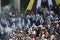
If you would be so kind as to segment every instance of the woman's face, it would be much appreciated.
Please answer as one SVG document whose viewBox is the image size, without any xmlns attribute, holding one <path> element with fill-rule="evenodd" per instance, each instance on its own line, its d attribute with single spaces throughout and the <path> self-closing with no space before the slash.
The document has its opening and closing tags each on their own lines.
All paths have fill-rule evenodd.
<svg viewBox="0 0 60 40">
<path fill-rule="evenodd" d="M 56 36 L 55 38 L 54 36 L 54 40 L 57 40 Z"/>
<path fill-rule="evenodd" d="M 47 31 L 45 34 L 48 38 L 49 34 Z"/>
<path fill-rule="evenodd" d="M 50 28 L 50 25 L 48 23 L 48 28 Z"/>
<path fill-rule="evenodd" d="M 42 34 L 44 34 L 44 31 L 42 31 Z"/>
</svg>

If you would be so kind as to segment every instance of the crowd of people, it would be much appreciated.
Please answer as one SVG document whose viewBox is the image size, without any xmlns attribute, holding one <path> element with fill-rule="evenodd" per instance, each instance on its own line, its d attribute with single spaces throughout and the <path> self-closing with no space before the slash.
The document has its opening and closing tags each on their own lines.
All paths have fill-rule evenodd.
<svg viewBox="0 0 60 40">
<path fill-rule="evenodd" d="M 60 7 L 58 6 L 59 7 L 55 6 L 57 7 L 48 7 L 50 8 L 46 7 L 41 7 L 37 9 L 29 10 L 27 11 L 25 15 L 24 16 L 22 11 L 22 13 L 19 13 L 17 10 L 9 11 L 6 10 L 4 13 L 5 14 L 0 14 L 0 40 L 60 40 Z"/>
</svg>

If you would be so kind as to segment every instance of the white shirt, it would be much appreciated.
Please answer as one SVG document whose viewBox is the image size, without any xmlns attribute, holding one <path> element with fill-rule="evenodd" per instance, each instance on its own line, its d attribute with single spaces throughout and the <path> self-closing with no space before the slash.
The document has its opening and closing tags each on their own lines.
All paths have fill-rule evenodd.
<svg viewBox="0 0 60 40">
<path fill-rule="evenodd" d="M 5 19 L 1 19 L 2 23 L 7 24 L 7 20 Z"/>
<path fill-rule="evenodd" d="M 0 26 L 1 34 L 5 33 L 3 31 L 4 29 L 0 23 Z"/>
<path fill-rule="evenodd" d="M 15 20 L 15 18 L 11 18 L 11 22 L 14 22 Z"/>
<path fill-rule="evenodd" d="M 30 20 L 28 19 L 27 18 L 28 22 L 27 24 L 30 25 Z"/>
<path fill-rule="evenodd" d="M 35 18 L 35 14 L 32 14 L 31 17 L 33 21 L 34 21 L 36 17 Z"/>
<path fill-rule="evenodd" d="M 40 15 L 38 14 L 36 14 L 36 20 L 37 22 L 40 18 Z"/>
<path fill-rule="evenodd" d="M 26 16 L 27 20 L 28 19 L 32 17 L 29 15 Z"/>
</svg>

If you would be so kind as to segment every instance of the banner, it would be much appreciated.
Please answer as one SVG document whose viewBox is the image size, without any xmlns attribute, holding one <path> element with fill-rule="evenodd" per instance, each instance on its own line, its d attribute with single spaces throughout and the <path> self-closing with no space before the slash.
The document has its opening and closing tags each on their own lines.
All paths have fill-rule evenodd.
<svg viewBox="0 0 60 40">
<path fill-rule="evenodd" d="M 60 0 L 55 0 L 57 5 L 59 5 L 60 4 Z"/>
<path fill-rule="evenodd" d="M 37 10 L 40 6 L 41 8 L 41 0 L 38 0 L 37 3 L 36 9 L 37 7 Z"/>
<path fill-rule="evenodd" d="M 52 0 L 48 0 L 48 5 L 50 8 L 50 5 L 53 6 Z"/>
<path fill-rule="evenodd" d="M 25 9 L 25 13 L 27 10 L 31 10 L 34 3 L 34 0 L 30 0 L 30 1 L 28 5 L 26 11 Z"/>
<path fill-rule="evenodd" d="M 36 9 L 37 4 L 37 0 L 34 0 L 34 3 L 32 9 Z"/>
</svg>

